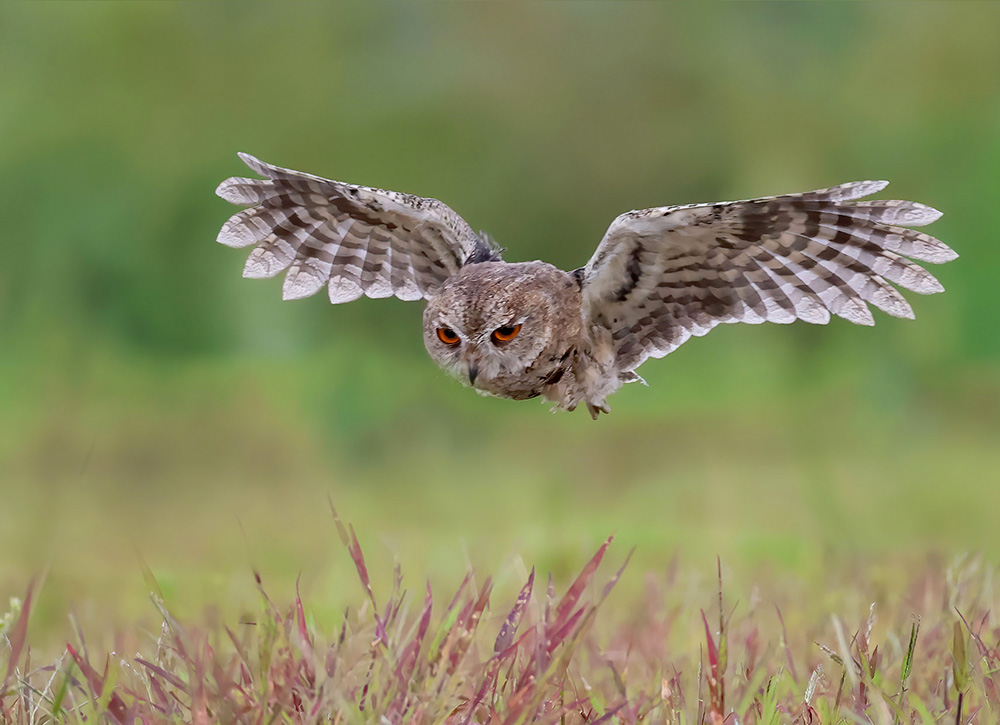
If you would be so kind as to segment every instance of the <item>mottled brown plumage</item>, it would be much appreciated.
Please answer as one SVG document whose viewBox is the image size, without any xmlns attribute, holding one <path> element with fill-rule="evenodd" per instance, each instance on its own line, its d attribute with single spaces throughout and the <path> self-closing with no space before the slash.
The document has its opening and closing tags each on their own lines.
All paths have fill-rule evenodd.
<svg viewBox="0 0 1000 725">
<path fill-rule="evenodd" d="M 702 336 L 718 324 L 804 321 L 825 325 L 833 314 L 860 325 L 874 324 L 869 304 L 897 317 L 913 317 L 910 305 L 890 283 L 926 295 L 944 290 L 934 277 L 911 260 L 941 264 L 958 256 L 934 237 L 905 228 L 934 222 L 941 214 L 928 206 L 906 201 L 852 201 L 884 189 L 886 182 L 858 182 L 804 193 L 732 202 L 656 208 L 629 212 L 616 218 L 586 266 L 569 274 L 541 261 L 512 264 L 450 208 L 437 200 L 338 182 L 265 164 L 243 153 L 243 160 L 266 179 L 228 178 L 216 191 L 223 199 L 252 207 L 233 216 L 222 228 L 217 241 L 235 247 L 256 245 L 246 263 L 244 277 L 271 277 L 285 270 L 284 299 L 308 297 L 326 286 L 332 303 L 347 302 L 363 296 L 429 300 L 423 317 L 426 350 L 439 365 L 482 393 L 520 400 L 541 396 L 570 411 L 584 402 L 593 416 L 607 411 L 606 398 L 623 384 L 641 379 L 633 371 L 648 357 L 663 357 L 692 336 Z"/>
<path fill-rule="evenodd" d="M 429 301 L 424 314 L 424 338 L 427 351 L 440 366 L 482 393 L 519 400 L 541 396 L 561 403 L 565 390 L 574 383 L 581 328 L 581 288 L 577 278 L 547 263 L 535 261 L 524 263 L 489 262 L 467 265 L 447 281 Z M 517 326 L 525 330 L 507 342 L 494 340 L 493 334 L 496 329 Z M 453 330 L 460 338 L 460 344 L 450 345 L 439 339 L 436 331 L 441 328 Z M 475 370 L 474 380 L 470 380 L 469 370 Z"/>
</svg>

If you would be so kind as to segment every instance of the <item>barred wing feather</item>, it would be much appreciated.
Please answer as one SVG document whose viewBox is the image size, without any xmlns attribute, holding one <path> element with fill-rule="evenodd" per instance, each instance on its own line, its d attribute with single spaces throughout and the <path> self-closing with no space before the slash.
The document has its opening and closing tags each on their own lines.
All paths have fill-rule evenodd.
<svg viewBox="0 0 1000 725">
<path fill-rule="evenodd" d="M 805 193 L 732 202 L 656 208 L 629 212 L 615 219 L 583 272 L 584 312 L 593 323 L 610 329 L 620 372 L 631 371 L 649 357 L 663 357 L 691 337 L 703 335 L 720 323 L 790 323 L 797 319 L 817 324 L 826 324 L 832 314 L 862 325 L 875 324 L 868 304 L 895 316 L 913 318 L 912 308 L 892 284 L 924 295 L 944 291 L 936 278 L 911 260 L 940 264 L 958 257 L 953 250 L 929 235 L 906 228 L 928 224 L 940 218 L 940 212 L 922 204 L 897 200 L 851 201 L 881 191 L 888 182 L 862 181 Z"/>
<path fill-rule="evenodd" d="M 327 285 L 331 303 L 349 302 L 363 295 L 374 298 L 395 296 L 408 301 L 430 296 L 443 281 L 467 262 L 499 258 L 498 253 L 482 240 L 456 212 L 437 200 L 334 181 L 266 164 L 245 153 L 239 157 L 265 179 L 230 178 L 220 184 L 216 195 L 235 204 L 252 206 L 232 216 L 223 226 L 216 240 L 231 247 L 255 246 L 246 263 L 243 276 L 254 278 L 272 277 L 286 270 L 283 288 L 284 300 L 311 296 Z"/>
</svg>

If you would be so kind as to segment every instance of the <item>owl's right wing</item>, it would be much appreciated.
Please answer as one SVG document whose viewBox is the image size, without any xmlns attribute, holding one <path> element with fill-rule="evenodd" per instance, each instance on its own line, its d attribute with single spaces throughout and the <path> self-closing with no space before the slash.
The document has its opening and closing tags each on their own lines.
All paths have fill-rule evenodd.
<svg viewBox="0 0 1000 725">
<path fill-rule="evenodd" d="M 649 357 L 663 357 L 691 337 L 703 335 L 721 323 L 789 323 L 797 319 L 824 325 L 834 314 L 857 324 L 874 325 L 868 303 L 898 318 L 914 316 L 908 303 L 889 282 L 924 295 L 944 290 L 935 278 L 909 259 L 936 264 L 958 257 L 949 247 L 929 235 L 904 228 L 932 223 L 941 213 L 918 203 L 891 200 L 851 201 L 881 190 L 887 183 L 868 180 L 805 193 L 730 202 L 646 209 L 622 214 L 611 225 L 582 274 L 584 308 L 592 322 L 610 330 L 619 371 L 631 371 Z"/>
<path fill-rule="evenodd" d="M 270 278 L 287 269 L 283 287 L 283 299 L 296 299 L 311 296 L 327 285 L 331 303 L 349 302 L 364 296 L 375 298 L 394 296 L 408 301 L 428 297 L 464 264 L 499 259 L 499 252 L 483 239 L 453 210 L 438 200 L 339 182 L 266 164 L 243 152 L 239 158 L 265 179 L 230 178 L 219 184 L 216 195 L 237 205 L 253 205 L 231 217 L 223 226 L 216 241 L 231 247 L 256 246 L 245 263 L 244 278 Z"/>
</svg>

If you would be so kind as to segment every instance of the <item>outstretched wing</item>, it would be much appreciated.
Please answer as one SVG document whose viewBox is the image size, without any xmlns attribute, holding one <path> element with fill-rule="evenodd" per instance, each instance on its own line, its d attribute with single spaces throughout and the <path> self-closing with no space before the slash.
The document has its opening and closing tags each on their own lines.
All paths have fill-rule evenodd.
<svg viewBox="0 0 1000 725">
<path fill-rule="evenodd" d="M 223 226 L 216 241 L 231 247 L 256 246 L 247 260 L 243 275 L 252 278 L 272 277 L 287 269 L 283 287 L 283 299 L 296 299 L 313 295 L 327 284 L 331 303 L 351 302 L 363 295 L 374 298 L 395 296 L 408 301 L 430 296 L 441 283 L 466 263 L 498 259 L 500 253 L 479 237 L 457 213 L 441 202 L 397 192 L 347 184 L 266 164 L 243 152 L 239 157 L 265 180 L 231 177 L 218 186 L 217 196 L 238 205 L 254 205 L 232 216 Z"/>
<path fill-rule="evenodd" d="M 927 225 L 940 217 L 940 211 L 910 201 L 850 201 L 882 190 L 888 182 L 864 181 L 805 193 L 732 202 L 656 208 L 629 212 L 615 219 L 583 272 L 584 308 L 592 321 L 611 330 L 620 371 L 631 371 L 648 357 L 662 357 L 693 336 L 701 336 L 720 323 L 789 323 L 797 319 L 825 325 L 833 314 L 860 325 L 875 324 L 868 303 L 896 317 L 914 317 L 911 307 L 890 282 L 923 295 L 944 291 L 937 279 L 909 259 L 941 264 L 957 257 L 955 252 L 934 237 L 902 227 Z"/>
</svg>

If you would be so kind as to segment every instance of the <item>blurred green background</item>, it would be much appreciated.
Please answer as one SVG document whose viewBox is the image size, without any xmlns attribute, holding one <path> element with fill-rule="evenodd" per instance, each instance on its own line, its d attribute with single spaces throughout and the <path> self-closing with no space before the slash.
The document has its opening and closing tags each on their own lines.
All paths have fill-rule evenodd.
<svg viewBox="0 0 1000 725">
<path fill-rule="evenodd" d="M 355 597 L 354 575 L 332 527 L 327 497 L 356 528 L 380 583 L 398 559 L 411 585 L 456 583 L 469 563 L 515 581 L 526 563 L 565 577 L 611 532 L 638 549 L 634 581 L 678 555 L 711 578 L 716 554 L 748 581 L 774 571 L 813 575 L 831 562 L 981 551 L 1000 556 L 1000 367 L 998 203 L 1000 196 L 1000 5 L 987 3 L 750 4 L 6 3 L 0 5 L 0 209 L 5 226 L 0 284 L 0 598 L 21 593 L 30 575 L 46 574 L 38 621 L 59 629 L 71 604 L 92 618 L 132 617 L 147 607 L 138 554 L 153 568 L 171 604 L 182 612 L 243 606 L 255 565 L 274 596 L 287 599 L 298 575 L 314 606 Z M 612 218 L 627 209 L 800 191 L 868 177 L 891 179 L 890 196 L 930 203 L 946 214 L 930 231 L 960 251 L 960 260 L 935 270 L 948 293 L 928 298 L 911 295 L 916 323 L 877 315 L 877 326 L 726 326 L 641 369 L 650 387 L 629 386 L 612 399 L 613 414 L 595 423 L 584 413 L 551 415 L 543 404 L 481 399 L 438 371 L 422 350 L 419 304 L 377 299 L 332 308 L 322 297 L 282 304 L 279 281 L 242 281 L 243 254 L 213 243 L 233 208 L 212 194 L 222 178 L 248 173 L 234 154 L 242 149 L 274 163 L 329 177 L 440 198 L 507 248 L 508 261 L 542 258 L 568 269 L 584 264 Z"/>
</svg>

